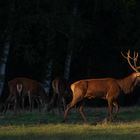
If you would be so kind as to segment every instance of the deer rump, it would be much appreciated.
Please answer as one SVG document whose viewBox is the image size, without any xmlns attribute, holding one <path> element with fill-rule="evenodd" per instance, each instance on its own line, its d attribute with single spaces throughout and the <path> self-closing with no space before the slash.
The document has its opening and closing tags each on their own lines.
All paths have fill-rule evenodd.
<svg viewBox="0 0 140 140">
<path fill-rule="evenodd" d="M 46 94 L 44 89 L 40 83 L 34 80 L 28 78 L 18 77 L 20 78 L 16 78 L 8 82 L 9 90 L 10 94 L 9 92 L 9 97 L 7 98 L 7 102 L 11 102 L 12 99 L 15 103 L 14 104 L 15 111 L 18 107 L 19 109 L 19 104 L 21 103 L 23 110 L 24 108 L 24 101 L 26 97 L 28 97 L 30 109 L 31 112 L 32 110 L 33 101 L 36 100 L 38 105 L 40 104 L 42 100 L 46 100 Z"/>
<path fill-rule="evenodd" d="M 58 77 L 56 77 L 52 82 L 52 89 L 53 93 L 52 98 L 50 102 L 48 107 L 48 111 L 52 110 L 52 108 L 53 110 L 55 103 L 58 109 L 59 113 L 61 113 L 61 110 L 64 111 L 67 103 L 67 98 L 68 98 L 70 97 L 66 95 L 68 95 L 67 91 L 68 93 L 68 86 L 66 80 L 62 78 Z"/>
</svg>

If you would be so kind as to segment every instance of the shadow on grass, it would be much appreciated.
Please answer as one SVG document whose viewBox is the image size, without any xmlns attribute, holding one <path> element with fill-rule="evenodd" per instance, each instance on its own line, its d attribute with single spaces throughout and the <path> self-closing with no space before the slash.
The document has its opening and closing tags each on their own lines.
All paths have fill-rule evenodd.
<svg viewBox="0 0 140 140">
<path fill-rule="evenodd" d="M 61 122 L 63 118 L 63 115 L 60 115 L 52 113 L 42 113 L 34 112 L 30 113 L 28 112 L 16 115 L 13 115 L 13 113 L 9 112 L 5 115 L 0 116 L 0 139 L 9 140 L 64 140 L 123 140 L 130 140 L 134 139 L 135 140 L 139 140 L 140 138 L 140 108 L 138 107 L 136 108 L 129 108 L 121 109 L 118 115 L 118 119 L 113 122 L 110 124 L 101 124 L 103 119 L 105 118 L 107 113 L 105 108 L 85 108 L 85 112 L 88 119 L 89 124 L 87 125 L 83 125 L 83 122 L 79 113 L 78 111 L 72 110 L 68 117 L 68 120 L 66 124 L 62 124 Z M 94 123 L 97 122 L 97 126 L 93 125 L 89 125 Z M 127 122 L 131 122 L 128 126 Z M 120 126 L 118 125 L 121 124 Z"/>
<path fill-rule="evenodd" d="M 29 125 L 48 124 L 58 124 L 62 123 L 63 118 L 63 114 L 59 115 L 54 113 L 40 113 L 36 111 L 35 111 L 31 113 L 29 112 L 27 112 L 16 115 L 13 114 L 13 112 L 8 112 L 8 113 L 4 115 L 0 115 L 0 126 L 11 125 Z M 113 123 L 122 122 L 127 122 L 140 121 L 140 108 L 138 107 L 133 107 L 129 108 L 122 108 L 118 114 L 117 120 L 116 118 Z M 107 109 L 105 108 L 85 108 L 85 113 L 88 120 L 88 123 L 91 124 L 95 125 L 97 123 L 104 123 L 104 119 L 106 118 L 107 114 Z M 69 113 L 68 118 L 66 124 L 83 124 L 83 121 L 81 117 L 79 112 L 76 110 L 74 109 Z"/>
</svg>

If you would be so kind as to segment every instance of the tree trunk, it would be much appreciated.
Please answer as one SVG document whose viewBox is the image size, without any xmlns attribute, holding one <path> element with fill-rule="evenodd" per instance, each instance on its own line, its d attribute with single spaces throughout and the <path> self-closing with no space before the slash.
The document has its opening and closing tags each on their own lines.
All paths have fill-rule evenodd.
<svg viewBox="0 0 140 140">
<path fill-rule="evenodd" d="M 3 51 L 2 53 L 2 57 L 0 61 L 0 96 L 2 95 L 3 89 L 6 90 L 4 89 L 5 79 L 6 68 L 7 60 L 9 55 L 10 47 L 11 47 L 10 44 L 13 30 L 15 23 L 14 19 L 15 15 L 15 3 L 16 1 L 14 0 L 13 2 L 12 0 L 10 4 L 9 2 L 10 10 L 9 16 L 7 20 L 8 24 L 3 35 L 1 39 L 2 40 L 4 41 Z"/>
<path fill-rule="evenodd" d="M 64 72 L 64 80 L 65 78 L 68 82 L 69 79 L 70 73 L 71 62 L 72 60 L 73 50 L 73 46 L 74 42 L 73 44 L 74 41 L 71 40 L 70 44 L 70 48 L 69 46 L 68 49 L 65 61 Z M 71 45 L 72 45 L 72 46 L 71 47 Z"/>
<path fill-rule="evenodd" d="M 48 64 L 47 71 L 46 69 L 46 74 L 44 82 L 44 86 L 46 93 L 50 94 L 48 93 L 50 93 L 51 82 L 52 78 L 53 64 L 53 59 L 51 59 Z"/>
<path fill-rule="evenodd" d="M 64 72 L 64 78 L 68 81 L 69 80 L 70 72 L 72 58 L 74 49 L 75 39 L 74 40 L 75 34 L 75 23 L 76 21 L 75 20 L 78 14 L 78 0 L 74 2 L 74 7 L 73 8 L 72 15 L 73 19 L 71 20 L 70 27 L 71 25 L 70 29 L 70 33 L 69 42 L 68 46 L 67 53 L 65 61 Z"/>
<path fill-rule="evenodd" d="M 0 60 L 0 96 L 1 96 L 4 84 L 5 80 L 5 78 L 6 66 L 9 53 L 10 47 L 10 43 L 8 42 L 6 42 L 4 46 L 3 51 L 2 58 Z"/>
</svg>

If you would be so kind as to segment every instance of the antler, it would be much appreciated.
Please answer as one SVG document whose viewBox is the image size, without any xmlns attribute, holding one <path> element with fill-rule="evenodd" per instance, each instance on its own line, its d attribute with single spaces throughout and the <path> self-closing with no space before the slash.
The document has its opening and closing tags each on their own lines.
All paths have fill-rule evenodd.
<svg viewBox="0 0 140 140">
<path fill-rule="evenodd" d="M 127 61 L 130 66 L 135 72 L 139 72 L 138 69 L 140 69 L 140 66 L 137 66 L 138 54 L 139 53 L 134 51 L 133 57 L 130 56 L 130 50 L 128 50 L 127 54 L 126 52 L 126 57 L 121 51 L 122 56 L 126 59 L 127 59 Z M 132 60 L 134 65 L 132 65 L 131 60 Z"/>
</svg>

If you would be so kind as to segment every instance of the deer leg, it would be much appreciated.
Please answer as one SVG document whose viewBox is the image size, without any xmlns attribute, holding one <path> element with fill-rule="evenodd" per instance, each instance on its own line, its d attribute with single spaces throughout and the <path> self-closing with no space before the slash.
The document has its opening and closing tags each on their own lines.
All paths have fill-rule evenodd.
<svg viewBox="0 0 140 140">
<path fill-rule="evenodd" d="M 44 110 L 46 113 L 48 105 L 46 102 L 45 102 L 43 102 L 44 106 Z"/>
<path fill-rule="evenodd" d="M 54 110 L 53 111 L 54 105 L 54 103 L 56 99 L 56 94 L 53 94 L 53 98 L 52 96 L 51 100 L 48 105 L 47 110 L 48 112 L 52 110 L 53 112 Z"/>
<path fill-rule="evenodd" d="M 58 107 L 59 113 L 60 115 L 62 111 L 63 112 L 65 109 L 65 99 L 61 96 L 59 96 L 58 99 Z"/>
<path fill-rule="evenodd" d="M 47 110 L 47 104 L 45 99 L 41 97 L 39 100 L 42 108 L 44 112 L 45 111 Z"/>
<path fill-rule="evenodd" d="M 42 107 L 45 111 L 46 109 L 45 102 L 46 101 L 42 100 L 41 96 L 39 99 L 40 107 L 40 112 Z"/>
<path fill-rule="evenodd" d="M 113 105 L 115 106 L 115 113 L 114 117 L 116 118 L 119 111 L 119 106 L 117 102 L 118 101 L 113 101 Z"/>
<path fill-rule="evenodd" d="M 3 114 L 4 112 L 4 115 L 7 111 L 8 107 L 8 103 L 7 102 L 4 106 Z"/>
<path fill-rule="evenodd" d="M 8 109 L 9 103 L 9 102 L 6 102 L 4 106 L 3 112 L 5 115 Z"/>
<path fill-rule="evenodd" d="M 25 99 L 22 95 L 21 99 L 22 97 L 21 101 L 22 99 L 22 105 L 23 113 L 25 111 L 24 106 Z"/>
<path fill-rule="evenodd" d="M 17 114 L 17 110 L 18 106 L 17 96 L 16 95 L 14 102 L 14 110 L 15 114 Z"/>
<path fill-rule="evenodd" d="M 40 113 L 41 111 L 41 103 L 39 99 L 39 98 L 38 96 L 36 100 L 39 111 Z"/>
<path fill-rule="evenodd" d="M 67 116 L 70 110 L 75 106 L 77 102 L 71 102 L 71 103 L 67 105 L 66 110 L 64 112 L 64 120 L 63 121 L 65 122 L 67 118 Z"/>
<path fill-rule="evenodd" d="M 65 122 L 67 117 L 68 113 L 70 110 L 70 109 L 75 105 L 71 103 L 69 104 L 68 104 L 65 111 L 64 112 L 64 118 L 63 122 Z"/>
<path fill-rule="evenodd" d="M 10 101 L 9 101 L 7 105 L 7 106 L 8 111 L 12 105 L 14 109 L 14 107 L 15 103 L 14 105 L 15 101 L 15 97 L 13 96 Z"/>
<path fill-rule="evenodd" d="M 62 100 L 63 108 L 63 112 L 66 108 L 66 102 L 63 96 Z"/>
<path fill-rule="evenodd" d="M 12 96 L 13 95 L 9 95 L 4 105 L 3 113 L 5 114 L 8 108 L 10 100 L 11 100 Z"/>
<path fill-rule="evenodd" d="M 28 91 L 28 95 L 29 103 L 29 109 L 31 113 L 32 111 L 32 98 L 30 92 L 31 91 Z"/>
<path fill-rule="evenodd" d="M 31 101 L 31 113 L 34 108 L 34 105 L 35 101 L 34 103 L 35 100 L 32 96 Z"/>
<path fill-rule="evenodd" d="M 83 99 L 81 96 L 76 96 L 78 97 L 73 97 L 73 98 L 70 104 L 68 104 L 66 110 L 64 112 L 64 118 L 63 122 L 65 122 L 69 111 L 80 101 Z"/>
<path fill-rule="evenodd" d="M 113 111 L 113 103 L 111 99 L 109 100 L 108 101 L 108 105 L 109 117 L 109 121 L 112 121 L 113 117 L 112 115 Z"/>
<path fill-rule="evenodd" d="M 85 114 L 83 108 L 84 106 L 82 102 L 79 108 L 79 111 L 85 123 L 87 122 L 87 120 L 85 116 Z"/>
<path fill-rule="evenodd" d="M 58 94 L 57 104 L 58 108 L 59 115 L 60 113 L 61 115 L 61 99 Z"/>
<path fill-rule="evenodd" d="M 17 109 L 19 112 L 19 100 L 18 102 L 19 99 L 17 95 L 15 95 L 14 100 L 14 113 L 17 114 Z"/>
</svg>

